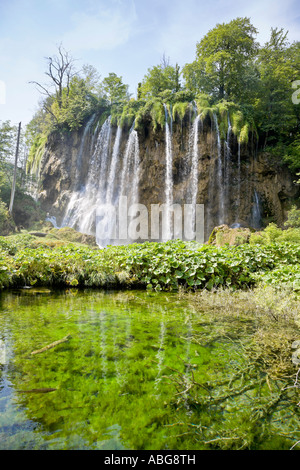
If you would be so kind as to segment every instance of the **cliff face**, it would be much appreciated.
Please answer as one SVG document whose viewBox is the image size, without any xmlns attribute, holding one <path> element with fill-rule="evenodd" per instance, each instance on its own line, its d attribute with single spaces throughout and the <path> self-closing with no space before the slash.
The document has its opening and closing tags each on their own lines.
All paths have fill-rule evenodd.
<svg viewBox="0 0 300 470">
<path fill-rule="evenodd" d="M 298 190 L 288 169 L 271 164 L 267 154 L 256 152 L 256 145 L 251 136 L 247 145 L 239 145 L 232 134 L 218 147 L 218 136 L 212 122 L 207 118 L 198 127 L 196 137 L 192 117 L 186 116 L 182 122 L 173 122 L 171 127 L 172 186 L 173 203 L 183 204 L 192 202 L 193 176 L 197 174 L 197 187 L 196 202 L 205 206 L 205 238 L 207 239 L 213 227 L 222 223 L 259 227 L 273 221 L 281 227 L 291 200 L 297 196 Z M 44 210 L 56 218 L 58 225 L 62 224 L 72 195 L 76 192 L 83 197 L 92 171 L 94 171 L 94 184 L 89 187 L 89 193 L 97 191 L 97 179 L 101 173 L 99 165 L 103 165 L 106 157 L 106 172 L 102 173 L 104 188 L 108 186 L 109 168 L 112 164 L 117 128 L 112 126 L 107 137 L 108 158 L 96 150 L 101 126 L 96 127 L 96 117 L 93 117 L 86 125 L 77 132 L 66 135 L 52 134 L 48 140 L 40 167 L 38 198 Z M 154 133 L 151 121 L 145 122 L 138 134 L 139 156 L 138 201 L 150 208 L 151 204 L 164 203 L 166 199 L 166 129 L 159 129 Z M 123 129 L 119 136 L 119 145 L 113 175 L 115 194 L 121 184 L 123 164 L 128 144 L 129 129 Z M 127 190 L 130 194 L 134 189 L 130 183 Z"/>
</svg>

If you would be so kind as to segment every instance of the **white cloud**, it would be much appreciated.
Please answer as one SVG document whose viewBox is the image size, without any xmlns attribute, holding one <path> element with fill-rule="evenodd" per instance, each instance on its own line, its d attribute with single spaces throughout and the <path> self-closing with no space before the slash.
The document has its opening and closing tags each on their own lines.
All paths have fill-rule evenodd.
<svg viewBox="0 0 300 470">
<path fill-rule="evenodd" d="M 110 6 L 105 5 L 98 5 L 97 9 L 88 13 L 76 12 L 72 15 L 71 21 L 74 26 L 71 30 L 66 32 L 62 37 L 62 41 L 66 48 L 79 51 L 90 50 L 112 50 L 117 47 L 126 43 L 133 32 L 136 19 L 135 5 L 133 0 L 120 1 L 111 2 Z"/>
</svg>

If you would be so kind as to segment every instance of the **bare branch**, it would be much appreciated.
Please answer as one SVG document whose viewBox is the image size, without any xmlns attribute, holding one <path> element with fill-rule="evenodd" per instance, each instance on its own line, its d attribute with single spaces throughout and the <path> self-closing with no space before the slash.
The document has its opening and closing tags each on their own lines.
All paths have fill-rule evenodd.
<svg viewBox="0 0 300 470">
<path fill-rule="evenodd" d="M 62 99 L 63 89 L 66 88 L 67 90 L 67 96 L 69 93 L 70 81 L 77 73 L 74 67 L 75 59 L 65 50 L 61 44 L 58 47 L 58 54 L 51 57 L 46 57 L 47 65 L 47 69 L 45 73 L 50 80 L 50 83 L 46 85 L 42 85 L 42 84 L 35 81 L 30 82 L 38 86 L 39 91 L 43 94 L 49 97 L 53 97 L 53 93 L 56 97 L 57 101 L 60 108 L 62 104 Z M 55 87 L 54 88 L 54 94 L 51 88 Z M 50 110 L 45 107 L 48 112 Z"/>
</svg>

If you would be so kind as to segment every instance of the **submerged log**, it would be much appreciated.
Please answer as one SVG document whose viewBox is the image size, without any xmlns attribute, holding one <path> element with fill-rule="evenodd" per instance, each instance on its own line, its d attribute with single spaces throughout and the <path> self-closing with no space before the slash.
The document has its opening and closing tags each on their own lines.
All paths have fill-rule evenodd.
<svg viewBox="0 0 300 470">
<path fill-rule="evenodd" d="M 23 390 L 19 390 L 18 393 L 47 393 L 58 390 L 55 388 L 40 388 L 38 389 Z"/>
<path fill-rule="evenodd" d="M 32 355 L 38 354 L 53 348 L 60 344 L 68 341 L 71 337 L 71 336 L 69 333 L 67 336 L 46 346 L 38 350 L 31 352 L 31 356 Z"/>
</svg>

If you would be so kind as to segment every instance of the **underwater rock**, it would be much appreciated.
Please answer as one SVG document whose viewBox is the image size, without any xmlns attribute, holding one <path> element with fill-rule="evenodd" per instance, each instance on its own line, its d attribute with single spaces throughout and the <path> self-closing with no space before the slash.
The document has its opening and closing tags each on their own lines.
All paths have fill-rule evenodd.
<svg viewBox="0 0 300 470">
<path fill-rule="evenodd" d="M 294 349 L 297 348 L 292 354 L 292 360 L 293 364 L 298 365 L 300 364 L 300 340 L 297 340 L 293 342 L 291 347 Z"/>
</svg>

